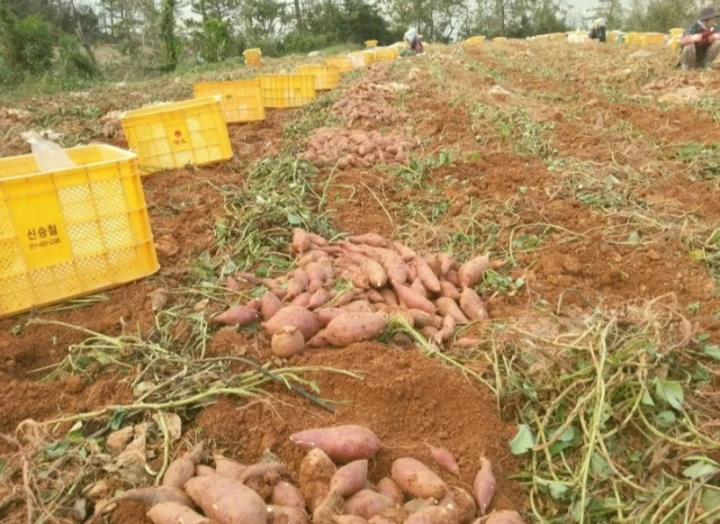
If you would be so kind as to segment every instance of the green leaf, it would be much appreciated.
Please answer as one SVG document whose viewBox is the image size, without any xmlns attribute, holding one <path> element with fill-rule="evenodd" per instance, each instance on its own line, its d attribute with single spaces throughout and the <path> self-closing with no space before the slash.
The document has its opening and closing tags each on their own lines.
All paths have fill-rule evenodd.
<svg viewBox="0 0 720 524">
<path fill-rule="evenodd" d="M 640 236 L 638 232 L 636 231 L 632 231 L 628 236 L 628 242 L 634 244 L 638 244 L 640 241 Z"/>
<path fill-rule="evenodd" d="M 108 422 L 108 426 L 114 431 L 120 430 L 125 419 L 126 412 L 123 409 L 115 411 Z"/>
<path fill-rule="evenodd" d="M 683 475 L 688 478 L 695 479 L 709 475 L 714 474 L 720 471 L 720 470 L 717 466 L 701 461 L 699 461 L 694 464 L 683 470 Z"/>
<path fill-rule="evenodd" d="M 656 415 L 655 420 L 657 426 L 662 427 L 669 427 L 673 425 L 676 421 L 676 417 L 674 412 L 669 410 L 660 412 Z"/>
<path fill-rule="evenodd" d="M 574 426 L 570 426 L 564 431 L 562 435 L 560 435 L 559 440 L 564 442 L 568 442 L 572 441 L 575 437 L 576 430 L 575 430 Z"/>
<path fill-rule="evenodd" d="M 707 512 L 711 512 L 720 506 L 720 492 L 713 489 L 704 488 L 702 492 L 700 498 L 700 502 L 703 508 Z"/>
<path fill-rule="evenodd" d="M 594 475 L 598 478 L 603 480 L 609 478 L 613 473 L 608 463 L 603 456 L 597 453 L 594 453 L 591 458 L 591 469 Z"/>
<path fill-rule="evenodd" d="M 705 259 L 705 254 L 703 250 L 701 249 L 695 249 L 690 252 L 690 256 L 692 260 L 697 261 L 701 261 Z"/>
<path fill-rule="evenodd" d="M 655 406 L 655 404 L 651 396 L 647 390 L 646 389 L 643 393 L 641 401 L 642 404 L 648 406 Z"/>
<path fill-rule="evenodd" d="M 7 460 L 5 459 L 0 459 L 0 474 L 2 474 L 6 471 L 7 467 Z"/>
<path fill-rule="evenodd" d="M 287 217 L 288 222 L 292 225 L 298 225 L 302 223 L 302 221 L 300 217 L 294 214 L 288 214 Z"/>
<path fill-rule="evenodd" d="M 57 441 L 45 446 L 44 451 L 48 456 L 54 457 L 59 456 L 67 452 L 69 448 L 69 443 L 66 441 Z"/>
<path fill-rule="evenodd" d="M 707 345 L 702 348 L 702 353 L 716 360 L 720 361 L 720 347 L 716 345 Z"/>
<path fill-rule="evenodd" d="M 656 393 L 656 397 L 667 402 L 672 407 L 680 411 L 682 408 L 684 397 L 682 387 L 679 382 L 667 380 L 657 377 L 655 379 Z"/>
<path fill-rule="evenodd" d="M 561 499 L 567 493 L 568 487 L 564 484 L 557 482 L 550 481 L 552 482 L 547 482 L 547 485 L 550 491 L 551 496 L 555 499 Z"/>
<path fill-rule="evenodd" d="M 534 437 L 528 425 L 524 424 L 518 424 L 518 432 L 514 438 L 510 442 L 511 452 L 515 455 L 522 455 L 534 447 Z"/>
</svg>

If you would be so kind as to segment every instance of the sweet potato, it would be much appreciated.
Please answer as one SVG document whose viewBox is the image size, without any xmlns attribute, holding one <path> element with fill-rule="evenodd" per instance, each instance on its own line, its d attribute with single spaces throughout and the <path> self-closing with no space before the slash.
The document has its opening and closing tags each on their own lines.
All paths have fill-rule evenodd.
<svg viewBox="0 0 720 524">
<path fill-rule="evenodd" d="M 292 305 L 307 308 L 310 302 L 312 295 L 310 292 L 304 292 L 294 298 L 290 303 Z"/>
<path fill-rule="evenodd" d="M 270 320 L 263 323 L 262 326 L 269 335 L 273 335 L 282 328 L 286 326 L 295 326 L 302 334 L 305 340 L 309 340 L 319 330 L 320 326 L 312 312 L 300 307 L 291 305 L 283 308 L 276 313 Z"/>
<path fill-rule="evenodd" d="M 395 505 L 391 499 L 372 490 L 368 489 L 362 489 L 346 500 L 345 507 L 345 513 L 354 515 L 369 519 L 387 509 L 393 508 Z"/>
<path fill-rule="evenodd" d="M 445 253 L 438 254 L 438 258 L 440 265 L 440 274 L 437 276 L 442 276 L 448 273 L 452 269 L 456 266 L 456 261 L 449 255 Z"/>
<path fill-rule="evenodd" d="M 289 472 L 283 463 L 275 462 L 261 462 L 247 467 L 242 473 L 238 480 L 241 482 L 246 483 L 250 480 L 256 478 L 263 477 L 267 479 L 272 479 L 276 482 L 281 477 L 285 477 L 289 475 Z"/>
<path fill-rule="evenodd" d="M 433 337 L 434 342 L 439 346 L 441 346 L 454 335 L 456 323 L 453 317 L 449 315 L 444 317 L 441 328 Z"/>
<path fill-rule="evenodd" d="M 271 497 L 271 501 L 273 505 L 298 508 L 304 511 L 306 506 L 306 502 L 304 497 L 298 488 L 286 481 L 280 480 L 274 485 Z"/>
<path fill-rule="evenodd" d="M 385 288 L 379 291 L 383 298 L 386 304 L 395 306 L 399 305 L 396 294 L 390 289 Z"/>
<path fill-rule="evenodd" d="M 383 297 L 378 290 L 370 289 L 365 292 L 368 301 L 373 304 L 385 304 L 384 297 Z"/>
<path fill-rule="evenodd" d="M 214 468 L 201 464 L 195 466 L 195 475 L 193 476 L 201 476 L 216 475 L 217 473 Z"/>
<path fill-rule="evenodd" d="M 305 456 L 300 465 L 299 476 L 299 484 L 300 490 L 310 509 L 313 511 L 325 500 L 329 493 L 329 488 L 330 482 L 337 469 L 335 465 L 327 454 L 322 449 L 316 448 L 312 450 Z M 309 449 L 315 446 L 310 446 L 302 449 Z"/>
<path fill-rule="evenodd" d="M 460 286 L 466 288 L 472 287 L 479 283 L 482 278 L 484 271 L 490 267 L 490 263 L 489 256 L 485 255 L 476 257 L 462 265 L 458 271 L 458 278 Z"/>
<path fill-rule="evenodd" d="M 466 288 L 462 291 L 459 303 L 462 311 L 466 316 L 466 317 L 472 321 L 483 320 L 489 318 L 487 311 L 481 299 L 473 289 L 469 288 Z"/>
<path fill-rule="evenodd" d="M 492 464 L 484 455 L 481 459 L 481 467 L 476 476 L 473 483 L 473 489 L 476 500 L 478 504 L 480 514 L 485 515 L 494 495 L 496 485 L 496 481 L 492 469 Z"/>
<path fill-rule="evenodd" d="M 294 228 L 292 231 L 292 246 L 298 254 L 302 254 L 310 250 L 311 246 L 311 240 L 307 232 L 299 228 Z"/>
<path fill-rule="evenodd" d="M 371 313 L 375 311 L 372 305 L 366 300 L 354 300 L 341 308 L 347 313 Z M 357 295 L 356 298 L 361 296 L 363 295 Z"/>
<path fill-rule="evenodd" d="M 460 285 L 458 275 L 456 271 L 454 270 L 450 270 L 445 274 L 443 278 L 447 281 L 453 285 L 457 287 Z"/>
<path fill-rule="evenodd" d="M 318 321 L 321 325 L 326 326 L 333 319 L 341 315 L 346 314 L 346 311 L 340 308 L 334 307 L 323 307 L 315 311 L 315 315 Z"/>
<path fill-rule="evenodd" d="M 428 298 L 428 292 L 424 285 L 419 277 L 414 279 L 409 287 L 419 295 L 423 296 L 424 298 Z"/>
<path fill-rule="evenodd" d="M 444 317 L 449 316 L 453 318 L 457 324 L 464 324 L 469 322 L 468 319 L 453 299 L 446 297 L 441 297 L 436 300 L 436 304 L 439 312 Z"/>
<path fill-rule="evenodd" d="M 325 331 L 326 330 L 322 329 L 311 338 L 306 344 L 307 347 L 316 348 L 321 348 L 326 347 L 330 345 L 325 336 Z"/>
<path fill-rule="evenodd" d="M 308 520 L 307 515 L 304 509 L 275 505 L 268 505 L 267 510 L 268 524 L 307 524 Z"/>
<path fill-rule="evenodd" d="M 382 236 L 378 234 L 372 233 L 367 233 L 367 234 L 352 236 L 347 239 L 354 244 L 365 244 L 373 247 L 377 247 L 384 248 L 388 246 L 386 239 Z"/>
<path fill-rule="evenodd" d="M 475 517 L 477 513 L 477 507 L 473 496 L 461 488 L 457 487 L 453 487 L 448 490 L 445 497 L 437 504 L 450 510 L 457 522 L 461 524 L 469 524 Z"/>
<path fill-rule="evenodd" d="M 385 330 L 387 323 L 387 316 L 382 313 L 367 313 L 359 312 L 357 313 L 349 313 L 337 317 L 330 321 L 324 331 L 326 340 L 333 345 L 340 347 L 344 347 L 350 344 L 368 340 L 375 339 Z"/>
<path fill-rule="evenodd" d="M 343 497 L 351 496 L 361 490 L 367 481 L 368 467 L 368 461 L 364 459 L 353 461 L 338 469 L 331 479 L 330 486 L 331 491 Z"/>
<path fill-rule="evenodd" d="M 402 508 L 395 507 L 383 510 L 383 511 L 369 519 L 369 524 L 403 524 L 406 520 L 408 515 L 406 513 Z"/>
<path fill-rule="evenodd" d="M 367 524 L 368 522 L 367 520 L 361 517 L 353 515 L 337 515 L 334 520 L 335 524 Z"/>
<path fill-rule="evenodd" d="M 418 257 L 414 260 L 417 268 L 418 275 L 424 286 L 430 293 L 437 294 L 441 291 L 440 281 L 426 261 L 422 257 Z"/>
<path fill-rule="evenodd" d="M 324 288 L 324 284 L 322 281 L 313 279 L 314 280 L 311 280 L 308 286 L 308 292 L 313 293 L 314 293 L 323 288 Z"/>
<path fill-rule="evenodd" d="M 452 512 L 447 508 L 440 506 L 428 506 L 411 514 L 405 522 L 405 524 L 457 524 L 458 520 L 454 520 Z"/>
<path fill-rule="evenodd" d="M 355 289 L 347 289 L 339 294 L 333 298 L 328 305 L 333 307 L 340 308 L 352 302 L 355 297 L 359 292 Z"/>
<path fill-rule="evenodd" d="M 296 278 L 301 281 L 304 285 L 306 289 L 311 279 L 310 278 L 306 271 L 301 268 L 298 268 L 289 273 L 290 278 Z"/>
<path fill-rule="evenodd" d="M 323 237 L 317 234 L 310 232 L 308 234 L 309 240 L 310 238 L 311 243 L 318 247 L 324 247 L 328 245 L 328 241 Z"/>
<path fill-rule="evenodd" d="M 231 276 L 227 276 L 229 277 L 226 277 L 225 285 L 229 290 L 234 291 L 239 291 L 241 287 L 240 283 L 234 278 Z"/>
<path fill-rule="evenodd" d="M 408 309 L 419 309 L 434 314 L 437 310 L 436 306 L 430 301 L 410 288 L 394 280 L 392 284 L 401 304 Z"/>
<path fill-rule="evenodd" d="M 151 506 L 164 502 L 170 502 L 190 508 L 194 507 L 193 501 L 189 498 L 183 490 L 174 487 L 160 486 L 155 487 L 131 489 L 112 499 L 102 508 L 96 510 L 96 515 L 102 513 L 108 506 L 121 500 L 131 500 Z"/>
<path fill-rule="evenodd" d="M 395 250 L 400 256 L 404 262 L 409 262 L 417 257 L 417 255 L 414 251 L 403 244 L 399 242 L 394 242 L 393 246 Z"/>
<path fill-rule="evenodd" d="M 382 265 L 374 260 L 362 254 L 352 253 L 347 256 L 348 258 L 358 265 L 367 277 L 369 284 L 374 288 L 379 289 L 386 285 L 387 281 L 387 275 Z"/>
<path fill-rule="evenodd" d="M 310 263 L 315 262 L 321 259 L 328 257 L 328 254 L 324 251 L 318 249 L 314 249 L 302 255 L 297 261 L 297 265 L 306 269 L 306 272 Z"/>
<path fill-rule="evenodd" d="M 458 339 L 454 342 L 454 346 L 465 349 L 470 348 L 477 346 L 480 342 L 478 339 L 466 337 L 463 337 Z"/>
<path fill-rule="evenodd" d="M 162 486 L 171 487 L 182 489 L 186 482 L 195 475 L 195 467 L 202 461 L 204 453 L 204 445 L 200 443 L 177 459 L 170 463 L 163 477 Z"/>
<path fill-rule="evenodd" d="M 307 283 L 301 278 L 293 277 L 288 282 L 284 299 L 285 302 L 290 301 L 305 291 L 307 287 Z"/>
<path fill-rule="evenodd" d="M 271 350 L 274 355 L 281 358 L 288 358 L 302 352 L 305 346 L 305 341 L 303 335 L 297 327 L 293 326 L 285 326 L 279 330 L 272 336 L 271 345 Z"/>
<path fill-rule="evenodd" d="M 449 282 L 445 280 L 441 280 L 440 283 L 441 287 L 441 291 L 440 293 L 441 297 L 446 297 L 451 299 L 455 301 L 460 299 L 460 293 L 455 286 Z"/>
<path fill-rule="evenodd" d="M 219 455 L 215 455 L 213 458 L 215 463 L 215 470 L 217 474 L 228 478 L 239 479 L 247 466 L 230 459 L 228 459 Z"/>
<path fill-rule="evenodd" d="M 342 497 L 332 492 L 330 492 L 313 511 L 313 516 L 312 518 L 313 524 L 335 524 L 336 520 L 335 521 L 336 516 L 344 512 L 345 501 Z"/>
<path fill-rule="evenodd" d="M 249 308 L 259 312 L 260 310 L 260 300 L 256 299 L 251 299 L 245 306 Z"/>
<path fill-rule="evenodd" d="M 406 311 L 408 311 L 413 318 L 414 326 L 421 328 L 428 326 L 431 326 L 438 329 L 442 326 L 442 318 L 437 316 L 418 309 L 410 309 Z"/>
<path fill-rule="evenodd" d="M 281 300 L 272 292 L 267 292 L 261 297 L 260 304 L 260 310 L 263 318 L 265 322 L 269 321 L 283 306 Z"/>
<path fill-rule="evenodd" d="M 313 262 L 308 263 L 305 270 L 309 277 L 311 281 L 316 280 L 325 283 L 327 280 L 327 274 L 325 270 L 323 265 L 315 261 L 311 261 Z"/>
<path fill-rule="evenodd" d="M 484 522 L 484 524 L 525 524 L 525 522 L 522 518 L 517 512 L 509 510 L 500 510 L 492 513 Z"/>
<path fill-rule="evenodd" d="M 259 317 L 257 311 L 246 306 L 241 305 L 237 305 L 231 307 L 225 311 L 211 318 L 211 322 L 229 325 L 237 325 L 243 327 L 251 324 L 257 321 Z"/>
<path fill-rule="evenodd" d="M 436 328 L 432 326 L 424 326 L 426 327 L 420 329 L 419 331 L 423 336 L 424 337 L 429 340 L 433 338 L 437 334 L 439 330 Z"/>
<path fill-rule="evenodd" d="M 405 320 L 411 327 L 415 327 L 415 319 L 411 312 L 412 311 L 420 311 L 418 310 L 409 310 L 403 307 L 395 305 L 385 305 L 378 310 L 384 313 L 390 318 L 395 317 L 399 317 Z"/>
<path fill-rule="evenodd" d="M 399 487 L 391 478 L 385 477 L 379 481 L 376 487 L 376 491 L 392 500 L 397 505 L 401 505 L 404 499 L 402 490 Z"/>
<path fill-rule="evenodd" d="M 455 457 L 450 451 L 445 448 L 440 447 L 436 447 L 426 443 L 426 445 L 430 451 L 431 455 L 438 465 L 454 475 L 459 476 L 460 474 L 459 466 Z"/>
<path fill-rule="evenodd" d="M 206 516 L 223 524 L 267 524 L 267 512 L 265 504 L 262 498 L 248 487 L 236 480 L 217 476 L 195 477 L 186 482 L 185 490 L 189 496 L 203 511 Z"/>
<path fill-rule="evenodd" d="M 438 502 L 435 498 L 425 499 L 419 498 L 417 499 L 413 499 L 409 501 L 402 506 L 403 510 L 409 515 L 429 506 L 435 506 Z"/>
<path fill-rule="evenodd" d="M 186 506 L 172 502 L 160 502 L 152 507 L 147 513 L 147 517 L 155 524 L 211 524 L 212 521 L 197 513 Z"/>
<path fill-rule="evenodd" d="M 404 492 L 415 497 L 441 499 L 447 491 L 447 487 L 440 477 L 419 461 L 413 458 L 406 457 L 395 460 L 391 467 L 392 478 Z"/>
<path fill-rule="evenodd" d="M 406 265 L 398 255 L 390 251 L 386 250 L 381 252 L 380 253 L 381 263 L 385 271 L 389 281 L 395 281 L 402 284 L 406 282 L 408 277 L 408 270 Z"/>
<path fill-rule="evenodd" d="M 408 276 L 408 282 L 411 282 L 419 278 L 417 267 L 414 260 L 406 264 Z"/>
<path fill-rule="evenodd" d="M 330 298 L 330 291 L 324 288 L 320 288 L 313 293 L 308 301 L 307 308 L 313 310 L 321 307 L 327 303 Z"/>
<path fill-rule="evenodd" d="M 332 459 L 344 463 L 362 459 L 367 459 L 371 457 L 382 448 L 382 444 L 375 434 L 367 428 L 356 425 L 344 425 L 333 427 L 311 429 L 292 434 L 289 439 L 306 452 L 318 448 L 322 450 Z"/>
</svg>

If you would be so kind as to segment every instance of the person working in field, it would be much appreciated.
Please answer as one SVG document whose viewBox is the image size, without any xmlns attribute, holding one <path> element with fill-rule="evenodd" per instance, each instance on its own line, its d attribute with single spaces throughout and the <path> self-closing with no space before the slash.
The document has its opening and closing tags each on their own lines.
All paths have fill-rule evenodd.
<svg viewBox="0 0 720 524">
<path fill-rule="evenodd" d="M 714 7 L 707 7 L 701 10 L 697 21 L 689 28 L 685 32 L 680 42 L 682 49 L 679 62 L 683 70 L 700 69 L 711 70 L 713 62 L 720 54 L 720 29 L 716 24 L 718 14 Z"/>
<path fill-rule="evenodd" d="M 420 35 L 418 35 L 417 30 L 412 28 L 405 33 L 404 38 L 407 47 L 401 52 L 401 56 L 412 56 L 422 54 L 424 50 L 421 40 Z"/>
<path fill-rule="evenodd" d="M 606 25 L 604 19 L 600 18 L 594 20 L 591 26 L 591 29 L 588 35 L 589 39 L 594 40 L 598 40 L 603 43 L 606 42 Z"/>
</svg>

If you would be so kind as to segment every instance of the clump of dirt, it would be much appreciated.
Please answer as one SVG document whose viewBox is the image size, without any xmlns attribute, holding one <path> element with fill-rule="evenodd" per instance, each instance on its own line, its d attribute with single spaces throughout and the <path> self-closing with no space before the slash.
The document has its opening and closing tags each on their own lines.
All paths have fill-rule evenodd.
<svg viewBox="0 0 720 524">
<path fill-rule="evenodd" d="M 276 400 L 245 403 L 223 400 L 201 412 L 194 422 L 204 437 L 215 441 L 220 450 L 241 461 L 249 462 L 268 449 L 280 456 L 296 472 L 304 455 L 289 439 L 290 434 L 304 429 L 345 424 L 358 424 L 371 428 L 384 443 L 385 449 L 377 455 L 370 469 L 370 480 L 376 482 L 389 473 L 392 462 L 401 456 L 413 456 L 434 467 L 433 461 L 424 442 L 448 448 L 457 456 L 461 471 L 460 484 L 470 486 L 480 464 L 480 457 L 484 454 L 493 462 L 498 484 L 494 508 L 522 508 L 525 498 L 520 488 L 506 478 L 517 472 L 517 463 L 506 445 L 515 435 L 515 426 L 498 419 L 494 395 L 481 385 L 471 382 L 455 370 L 429 358 L 418 350 L 403 350 L 374 343 L 355 344 L 342 350 L 316 350 L 308 352 L 290 363 L 299 366 L 321 366 L 358 373 L 363 379 L 327 372 L 314 373 L 309 377 L 317 381 L 322 397 L 336 402 L 334 415 L 312 406 L 297 396 L 291 396 L 278 387 L 270 388 Z M 442 475 L 449 483 L 459 482 L 450 475 Z"/>
</svg>

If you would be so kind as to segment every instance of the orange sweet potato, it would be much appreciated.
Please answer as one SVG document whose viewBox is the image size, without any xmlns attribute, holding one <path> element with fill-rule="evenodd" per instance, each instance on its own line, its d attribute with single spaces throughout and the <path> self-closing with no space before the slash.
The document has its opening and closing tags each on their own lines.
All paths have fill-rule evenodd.
<svg viewBox="0 0 720 524">
<path fill-rule="evenodd" d="M 304 509 L 274 505 L 268 505 L 267 510 L 268 524 L 307 524 L 308 520 L 307 515 Z"/>
<path fill-rule="evenodd" d="M 486 524 L 525 524 L 525 522 L 522 518 L 517 512 L 509 510 L 500 510 L 492 513 L 484 522 Z M 480 522 L 479 518 L 476 522 Z"/>
<path fill-rule="evenodd" d="M 439 312 L 443 317 L 448 316 L 452 317 L 458 325 L 468 323 L 468 319 L 454 300 L 447 297 L 441 297 L 436 300 L 436 304 Z"/>
<path fill-rule="evenodd" d="M 433 314 L 437 311 L 436 306 L 430 301 L 410 288 L 394 280 L 392 284 L 401 304 L 408 309 L 418 309 Z"/>
<path fill-rule="evenodd" d="M 458 487 L 451 487 L 448 491 L 443 499 L 439 503 L 440 506 L 445 507 L 453 513 L 456 520 L 459 524 L 468 524 L 474 519 L 477 514 L 477 506 L 473 496 L 463 489 Z"/>
<path fill-rule="evenodd" d="M 302 254 L 310 250 L 311 244 L 311 240 L 307 232 L 299 228 L 294 228 L 292 231 L 292 246 L 298 254 Z"/>
<path fill-rule="evenodd" d="M 385 477 L 379 481 L 376 487 L 377 492 L 387 497 L 393 501 L 397 505 L 403 504 L 404 496 L 402 491 L 399 487 L 391 478 Z"/>
<path fill-rule="evenodd" d="M 331 479 L 337 470 L 335 465 L 327 454 L 320 447 L 316 447 L 309 442 L 306 447 L 301 444 L 301 448 L 310 450 L 308 454 L 304 457 L 300 465 L 299 476 L 299 484 L 300 490 L 311 511 L 315 511 L 327 497 L 330 492 L 329 487 Z"/>
<path fill-rule="evenodd" d="M 440 477 L 419 461 L 413 458 L 406 457 L 395 460 L 391 469 L 393 479 L 404 492 L 412 496 L 426 499 L 431 498 L 439 500 L 446 494 L 447 487 Z"/>
<path fill-rule="evenodd" d="M 306 506 L 306 502 L 304 497 L 298 488 L 288 482 L 281 480 L 274 485 L 271 497 L 271 501 L 273 505 L 298 508 L 304 511 Z"/>
<path fill-rule="evenodd" d="M 339 468 L 332 478 L 330 484 L 330 490 L 335 493 L 343 497 L 347 497 L 356 493 L 362 489 L 367 481 L 368 469 L 368 461 L 364 459 L 351 462 Z"/>
<path fill-rule="evenodd" d="M 217 476 L 195 477 L 186 482 L 185 490 L 189 496 L 203 511 L 206 516 L 224 524 L 267 524 L 267 511 L 263 499 L 255 492 L 237 480 Z"/>
<path fill-rule="evenodd" d="M 323 306 L 327 303 L 330 298 L 330 291 L 324 288 L 320 288 L 312 294 L 308 302 L 307 307 L 309 309 L 315 309 L 319 308 Z"/>
<path fill-rule="evenodd" d="M 186 506 L 172 502 L 160 502 L 152 507 L 147 513 L 147 517 L 155 524 L 211 524 L 212 521 L 197 513 Z"/>
<path fill-rule="evenodd" d="M 373 233 L 367 233 L 367 234 L 352 236 L 348 238 L 349 241 L 356 244 L 365 244 L 373 247 L 377 247 L 384 248 L 388 246 L 387 240 L 381 235 Z"/>
<path fill-rule="evenodd" d="M 241 305 L 237 305 L 231 307 L 222 313 L 212 317 L 211 322 L 229 325 L 247 326 L 257 321 L 259 317 L 257 311 L 246 306 Z"/>
<path fill-rule="evenodd" d="M 433 339 L 435 343 L 439 346 L 441 346 L 454 335 L 456 323 L 453 317 L 449 315 L 446 315 L 443 320 L 441 329 L 434 335 Z"/>
<path fill-rule="evenodd" d="M 301 332 L 305 340 L 308 340 L 316 334 L 320 327 L 318 322 L 313 313 L 304 308 L 290 305 L 283 308 L 276 313 L 270 320 L 263 323 L 262 326 L 269 335 L 273 335 L 282 328 L 286 326 L 294 326 Z"/>
<path fill-rule="evenodd" d="M 469 319 L 473 321 L 487 319 L 489 317 L 482 300 L 472 288 L 464 288 L 461 294 L 460 301 L 460 307 L 462 311 L 467 317 Z"/>
<path fill-rule="evenodd" d="M 481 255 L 463 264 L 458 271 L 458 279 L 461 286 L 465 288 L 475 286 L 482 278 L 484 271 L 490 267 L 490 260 L 488 255 Z"/>
<path fill-rule="evenodd" d="M 332 427 L 311 429 L 295 433 L 290 436 L 290 440 L 306 451 L 318 448 L 324 451 L 331 459 L 344 463 L 352 461 L 370 458 L 382 448 L 382 444 L 375 434 L 367 428 L 356 425 L 344 425 Z"/>
<path fill-rule="evenodd" d="M 168 467 L 163 478 L 162 485 L 168 487 L 173 487 L 182 489 L 186 482 L 195 475 L 195 467 L 202 461 L 204 453 L 204 445 L 200 443 L 177 459 L 171 462 Z"/>
<path fill-rule="evenodd" d="M 440 293 L 441 297 L 445 297 L 449 298 L 453 300 L 459 300 L 460 296 L 460 293 L 454 285 L 449 282 L 445 280 L 441 280 L 440 283 L 441 287 L 441 291 Z"/>
<path fill-rule="evenodd" d="M 452 453 L 445 448 L 432 446 L 431 444 L 426 444 L 433 458 L 439 466 L 456 476 L 460 475 L 459 467 L 456 459 Z"/>
<path fill-rule="evenodd" d="M 405 524 L 457 524 L 458 521 L 454 519 L 453 513 L 448 508 L 440 506 L 427 506 L 411 514 L 405 522 Z"/>
<path fill-rule="evenodd" d="M 293 326 L 285 326 L 279 330 L 272 336 L 271 345 L 271 350 L 274 355 L 281 358 L 288 358 L 302 352 L 305 346 L 305 341 L 303 335 L 297 327 Z"/>
<path fill-rule="evenodd" d="M 361 518 L 369 519 L 387 509 L 393 508 L 395 504 L 391 499 L 372 490 L 368 489 L 363 489 L 355 494 L 346 501 L 345 508 L 345 513 L 363 517 Z"/>
<path fill-rule="evenodd" d="M 260 303 L 260 308 L 263 319 L 267 322 L 283 307 L 280 299 L 272 292 L 268 291 L 261 298 Z"/>
<path fill-rule="evenodd" d="M 231 459 L 229 459 L 219 455 L 215 455 L 213 458 L 215 463 L 215 470 L 217 474 L 228 478 L 239 479 L 247 466 L 239 463 Z"/>
<path fill-rule="evenodd" d="M 440 281 L 426 261 L 420 257 L 416 257 L 415 262 L 418 273 L 418 275 L 424 286 L 430 293 L 439 294 L 441 291 Z"/>
<path fill-rule="evenodd" d="M 387 325 L 387 316 L 381 313 L 371 312 L 359 312 L 355 313 L 348 313 L 337 317 L 330 321 L 324 331 L 326 340 L 333 345 L 340 347 L 344 347 L 353 343 L 376 339 L 385 329 Z"/>
<path fill-rule="evenodd" d="M 476 476 L 473 483 L 473 490 L 479 509 L 481 515 L 485 515 L 494 495 L 496 486 L 496 481 L 492 469 L 492 464 L 484 455 L 481 459 L 481 467 Z"/>
</svg>

